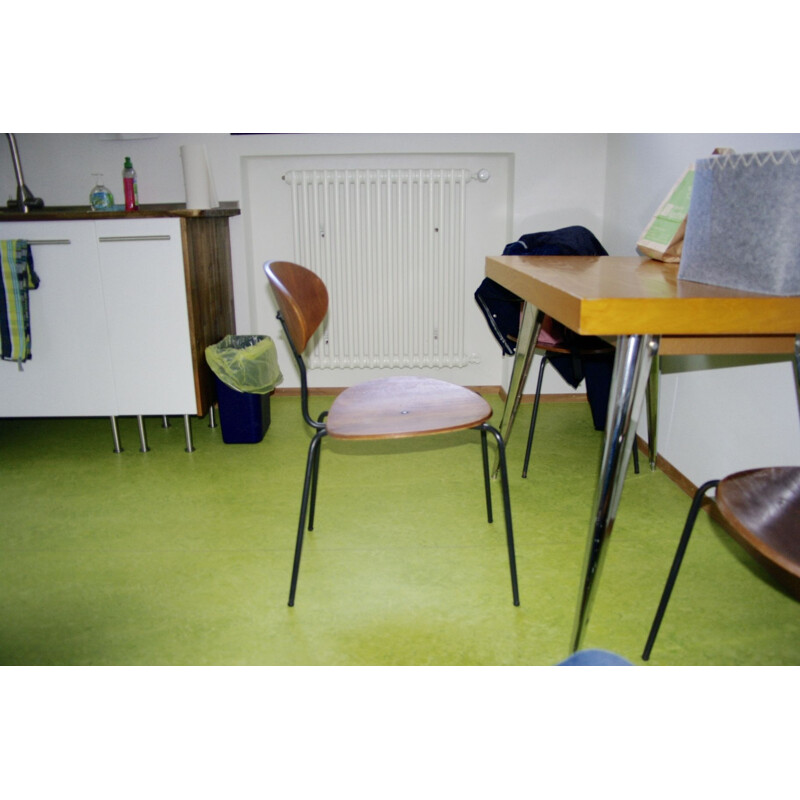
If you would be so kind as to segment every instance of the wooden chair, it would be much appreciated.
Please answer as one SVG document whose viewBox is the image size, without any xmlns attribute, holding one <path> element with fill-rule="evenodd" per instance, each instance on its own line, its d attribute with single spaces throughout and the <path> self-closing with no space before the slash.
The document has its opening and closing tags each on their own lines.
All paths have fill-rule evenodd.
<svg viewBox="0 0 800 800">
<path fill-rule="evenodd" d="M 775 467 L 749 470 L 733 474 L 721 480 L 712 480 L 702 485 L 695 494 L 667 581 L 641 658 L 648 660 L 658 632 L 699 511 L 706 493 L 716 487 L 715 502 L 727 533 L 749 553 L 769 570 L 794 598 L 800 600 L 800 467 Z"/>
<path fill-rule="evenodd" d="M 488 521 L 492 522 L 491 491 L 489 473 L 487 434 L 493 434 L 498 446 L 513 603 L 519 605 L 514 543 L 504 443 L 498 431 L 487 423 L 493 411 L 484 399 L 470 389 L 435 379 L 411 377 L 393 377 L 370 381 L 346 389 L 336 397 L 330 409 L 314 421 L 309 414 L 307 375 L 303 354 L 309 341 L 324 319 L 328 308 L 328 292 L 322 280 L 312 271 L 291 262 L 273 261 L 265 264 L 264 268 L 278 304 L 278 315 L 297 363 L 301 381 L 301 403 L 304 420 L 315 432 L 309 445 L 288 605 L 294 605 L 306 520 L 308 515 L 308 530 L 313 530 L 314 514 L 320 458 L 320 442 L 326 436 L 336 439 L 359 440 L 381 440 L 434 435 L 469 429 L 479 430 L 481 434 L 485 492 Z"/>
</svg>

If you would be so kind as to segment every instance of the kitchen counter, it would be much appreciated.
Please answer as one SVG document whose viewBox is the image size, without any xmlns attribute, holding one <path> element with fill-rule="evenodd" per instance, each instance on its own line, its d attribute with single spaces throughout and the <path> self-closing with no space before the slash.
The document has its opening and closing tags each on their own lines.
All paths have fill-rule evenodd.
<svg viewBox="0 0 800 800">
<path fill-rule="evenodd" d="M 0 209 L 0 221 L 38 221 L 116 219 L 134 219 L 171 217 L 184 218 L 207 218 L 236 216 L 241 213 L 237 205 L 225 204 L 220 208 L 206 209 L 187 209 L 183 203 L 167 203 L 165 204 L 142 204 L 137 211 L 96 211 L 87 205 L 77 206 L 54 206 L 28 210 L 27 214 L 14 209 L 4 208 Z"/>
<path fill-rule="evenodd" d="M 116 422 L 118 416 L 138 416 L 142 451 L 147 449 L 142 417 L 184 415 L 188 452 L 193 449 L 188 415 L 205 416 L 216 402 L 215 379 L 205 360 L 205 349 L 236 331 L 228 222 L 241 211 L 233 205 L 207 210 L 186 209 L 184 204 L 143 205 L 137 212 L 91 210 L 88 206 L 54 206 L 22 213 L 7 209 L 0 211 L 0 239 L 24 239 L 30 243 L 40 286 L 29 294 L 31 355 L 21 371 L 16 364 L 5 364 L 0 381 L 0 417 L 54 416 L 110 416 L 116 451 L 120 452 Z"/>
</svg>

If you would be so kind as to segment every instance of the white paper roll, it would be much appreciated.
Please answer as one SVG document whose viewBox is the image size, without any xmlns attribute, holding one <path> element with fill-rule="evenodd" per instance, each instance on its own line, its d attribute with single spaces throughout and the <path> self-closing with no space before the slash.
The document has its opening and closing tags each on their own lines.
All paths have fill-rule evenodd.
<svg viewBox="0 0 800 800">
<path fill-rule="evenodd" d="M 208 161 L 205 145 L 198 144 L 180 146 L 180 151 L 183 168 L 187 209 L 210 209 L 218 206 L 213 178 Z"/>
</svg>

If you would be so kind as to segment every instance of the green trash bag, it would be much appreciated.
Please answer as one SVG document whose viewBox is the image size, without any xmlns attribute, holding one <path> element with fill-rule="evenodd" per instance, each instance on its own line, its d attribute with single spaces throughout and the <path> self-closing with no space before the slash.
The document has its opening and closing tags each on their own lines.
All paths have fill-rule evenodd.
<svg viewBox="0 0 800 800">
<path fill-rule="evenodd" d="M 218 378 L 228 386 L 238 391 L 256 394 L 268 394 L 284 379 L 278 365 L 275 343 L 270 337 L 261 335 L 228 335 L 218 343 L 207 347 L 205 353 L 208 365 Z"/>
</svg>

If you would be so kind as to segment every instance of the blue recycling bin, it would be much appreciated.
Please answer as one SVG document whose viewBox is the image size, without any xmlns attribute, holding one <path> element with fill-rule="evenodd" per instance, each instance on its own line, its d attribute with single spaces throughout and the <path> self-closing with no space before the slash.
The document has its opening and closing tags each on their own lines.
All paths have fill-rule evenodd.
<svg viewBox="0 0 800 800">
<path fill-rule="evenodd" d="M 216 376 L 216 384 L 219 413 L 223 442 L 227 444 L 258 443 L 262 441 L 270 424 L 270 395 L 241 392 L 227 385 Z"/>
</svg>

